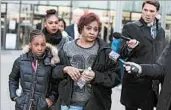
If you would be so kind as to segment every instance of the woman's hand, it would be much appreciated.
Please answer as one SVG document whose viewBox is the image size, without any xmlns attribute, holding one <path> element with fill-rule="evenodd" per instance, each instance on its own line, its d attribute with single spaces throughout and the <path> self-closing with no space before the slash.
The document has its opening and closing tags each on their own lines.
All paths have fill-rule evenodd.
<svg viewBox="0 0 171 110">
<path fill-rule="evenodd" d="M 86 71 L 82 73 L 82 75 L 83 79 L 87 82 L 89 82 L 94 79 L 95 75 L 94 71 L 90 70 L 92 71 Z"/>
<path fill-rule="evenodd" d="M 78 80 L 81 76 L 81 74 L 79 70 L 79 69 L 76 68 L 71 66 L 68 66 L 64 67 L 63 71 L 69 75 L 74 81 Z"/>
</svg>

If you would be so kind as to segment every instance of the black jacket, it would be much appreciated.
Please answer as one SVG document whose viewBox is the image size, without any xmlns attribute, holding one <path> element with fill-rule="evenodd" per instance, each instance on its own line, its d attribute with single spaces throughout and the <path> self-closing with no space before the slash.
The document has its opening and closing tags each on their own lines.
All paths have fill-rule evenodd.
<svg viewBox="0 0 171 110">
<path fill-rule="evenodd" d="M 110 110 L 111 106 L 111 98 L 112 88 L 119 84 L 120 80 L 120 74 L 118 73 L 116 73 L 117 68 L 117 64 L 109 58 L 109 55 L 108 55 L 111 50 L 109 47 L 104 47 L 108 45 L 103 41 L 99 39 L 98 40 L 98 41 L 100 48 L 99 48 L 97 56 L 93 64 L 92 69 L 95 73 L 95 78 L 91 81 L 92 89 L 92 94 L 84 109 L 85 110 Z M 60 53 L 60 57 L 61 63 L 64 65 L 58 66 L 57 65 L 55 70 L 54 68 L 53 76 L 61 80 L 59 84 L 59 88 L 58 90 L 60 99 L 63 100 L 66 105 L 70 105 L 71 95 L 72 93 L 73 81 L 69 75 L 63 73 L 63 68 L 67 65 L 71 65 L 67 57 L 64 52 L 65 51 L 61 51 Z"/>
<path fill-rule="evenodd" d="M 125 25 L 123 28 L 122 34 L 126 37 L 127 37 L 138 40 L 140 43 L 133 51 L 129 52 L 126 44 L 122 46 L 121 51 L 121 56 L 127 58 L 127 61 L 130 61 L 135 62 L 139 64 L 145 63 L 150 64 L 155 63 L 157 59 L 163 50 L 166 44 L 165 35 L 165 33 L 163 29 L 159 26 L 158 27 L 157 35 L 155 39 L 152 38 L 151 34 L 150 29 L 147 25 L 142 18 L 138 21 L 132 22 Z M 121 103 L 126 106 L 130 107 L 143 108 L 151 108 L 155 105 L 156 101 L 156 97 L 152 87 L 152 80 L 151 78 L 146 76 L 142 77 L 139 78 L 133 75 L 129 74 L 124 74 L 123 79 L 122 89 L 121 94 Z"/>
<path fill-rule="evenodd" d="M 18 110 L 29 110 L 30 103 L 34 108 L 33 110 L 46 110 L 49 108 L 45 99 L 48 98 L 52 101 L 54 102 L 56 101 L 58 97 L 58 93 L 52 89 L 57 86 L 56 85 L 55 81 L 52 78 L 52 71 L 54 67 L 52 64 L 52 61 L 54 65 L 55 63 L 55 59 L 58 59 L 53 57 L 49 48 L 48 47 L 42 58 L 38 59 L 31 53 L 29 49 L 26 49 L 27 53 L 23 54 L 18 58 L 14 62 L 12 70 L 9 76 L 9 86 L 10 96 L 13 101 L 14 96 L 15 97 L 19 97 L 15 100 L 16 102 L 15 109 Z M 22 93 L 21 96 L 17 96 L 16 92 L 17 88 L 18 90 L 19 84 L 20 83 L 22 89 Z M 36 61 L 34 60 L 38 60 L 38 64 L 36 72 L 34 70 L 32 66 L 32 62 Z M 51 60 L 53 59 L 54 61 Z"/>
<path fill-rule="evenodd" d="M 168 44 L 168 45 L 162 53 L 158 60 L 156 64 L 142 64 L 141 67 L 142 65 L 142 70 L 143 74 L 140 76 L 149 76 L 156 79 L 164 80 L 163 83 L 159 97 L 158 103 L 157 106 L 157 110 L 171 110 L 171 65 L 170 67 L 171 63 L 171 44 Z"/>
<path fill-rule="evenodd" d="M 75 33 L 74 28 L 74 24 L 70 24 L 72 25 L 67 26 L 65 30 L 68 34 L 70 36 L 74 39 L 75 38 L 75 34 L 74 31 Z"/>
</svg>

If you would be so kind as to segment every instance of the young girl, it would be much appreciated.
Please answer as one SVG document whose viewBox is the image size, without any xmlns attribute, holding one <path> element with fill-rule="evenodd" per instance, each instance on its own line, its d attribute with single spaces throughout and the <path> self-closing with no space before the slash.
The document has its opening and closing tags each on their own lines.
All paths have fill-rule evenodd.
<svg viewBox="0 0 171 110">
<path fill-rule="evenodd" d="M 11 100 L 16 102 L 15 109 L 18 110 L 48 110 L 48 107 L 50 107 L 58 97 L 58 94 L 51 89 L 56 85 L 51 77 L 52 68 L 53 69 L 55 65 L 55 64 L 59 62 L 59 59 L 57 55 L 57 49 L 49 44 L 46 45 L 46 40 L 44 34 L 39 30 L 33 30 L 30 34 L 30 43 L 24 49 L 25 53 L 23 54 L 15 60 L 12 70 L 9 76 L 9 88 Z M 18 89 L 19 85 L 19 81 L 20 81 L 22 92 L 20 96 L 17 96 L 16 91 Z"/>
</svg>

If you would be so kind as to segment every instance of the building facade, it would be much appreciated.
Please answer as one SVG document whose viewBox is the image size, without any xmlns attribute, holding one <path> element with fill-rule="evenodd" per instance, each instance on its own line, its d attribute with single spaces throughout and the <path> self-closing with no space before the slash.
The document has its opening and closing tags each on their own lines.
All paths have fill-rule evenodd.
<svg viewBox="0 0 171 110">
<path fill-rule="evenodd" d="M 112 27 L 115 31 L 121 31 L 123 25 L 128 22 L 137 20 L 139 19 L 141 15 L 142 3 L 144 1 L 1 1 L 1 49 L 21 49 L 22 46 L 28 43 L 29 35 L 30 31 L 37 28 L 42 29 L 44 25 L 44 18 L 47 9 L 53 9 L 57 10 L 59 17 L 63 18 L 66 22 L 67 26 L 68 25 L 72 23 L 72 11 L 76 8 L 80 8 L 84 10 L 86 12 L 94 12 L 99 15 L 102 22 L 102 26 L 107 28 L 108 32 Z M 161 5 L 160 13 L 162 16 L 160 22 L 163 28 L 165 29 L 167 37 L 170 38 L 171 36 L 171 1 L 159 1 Z M 108 33 L 107 36 L 109 35 L 109 31 Z"/>
</svg>

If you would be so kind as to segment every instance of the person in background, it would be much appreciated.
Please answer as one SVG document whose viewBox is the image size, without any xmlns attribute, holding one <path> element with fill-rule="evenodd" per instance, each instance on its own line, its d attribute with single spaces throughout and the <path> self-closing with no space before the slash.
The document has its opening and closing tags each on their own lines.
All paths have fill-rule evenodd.
<svg viewBox="0 0 171 110">
<path fill-rule="evenodd" d="M 66 28 L 66 22 L 63 20 L 65 19 L 59 18 L 59 23 L 58 21 L 59 29 L 60 31 L 64 31 Z"/>
<path fill-rule="evenodd" d="M 74 10 L 72 16 L 73 22 L 74 23 L 66 27 L 65 31 L 67 32 L 69 36 L 70 36 L 74 39 L 76 39 L 80 36 L 78 30 L 78 22 L 81 16 L 84 15 L 84 10 L 83 10 L 79 8 L 78 8 Z"/>
<path fill-rule="evenodd" d="M 59 19 L 56 13 L 56 10 L 52 9 L 46 11 L 45 22 L 44 29 L 42 30 L 46 37 L 47 42 L 53 45 L 54 47 L 55 45 L 58 49 L 59 50 L 62 48 L 65 43 L 69 41 L 69 37 L 63 37 L 61 31 L 59 29 L 59 24 L 58 26 L 59 20 Z"/>
<path fill-rule="evenodd" d="M 127 23 L 123 28 L 122 32 L 123 36 L 133 39 L 126 43 L 123 43 L 120 54 L 122 59 L 123 58 L 128 60 L 127 61 L 135 62 L 140 64 L 145 63 L 155 63 L 159 56 L 162 52 L 166 44 L 165 36 L 165 32 L 162 27 L 158 24 L 158 19 L 155 17 L 159 14 L 158 13 L 160 6 L 159 2 L 155 0 L 148 0 L 143 2 L 142 7 L 142 15 L 141 17 L 138 21 L 132 22 Z M 129 74 L 124 74 L 123 77 L 122 83 L 121 98 L 121 102 L 125 107 L 126 110 L 136 110 L 139 108 L 143 110 L 153 110 L 154 106 L 156 106 L 158 93 L 159 89 L 159 83 L 154 82 L 151 78 L 146 76 L 144 77 L 137 77 L 133 75 Z M 139 44 L 134 41 L 139 41 Z"/>
<path fill-rule="evenodd" d="M 120 74 L 116 73 L 116 68 L 118 64 L 109 58 L 109 54 L 112 50 L 110 46 L 104 41 L 98 37 L 99 33 L 101 29 L 101 24 L 99 18 L 96 14 L 92 13 L 87 14 L 82 16 L 78 24 L 78 30 L 80 34 L 80 37 L 74 40 L 67 42 L 59 53 L 61 64 L 56 67 L 53 72 L 53 77 L 61 80 L 58 87 L 59 97 L 59 102 L 60 108 L 57 110 L 111 110 L 111 100 L 112 88 L 116 86 L 120 83 Z"/>
<path fill-rule="evenodd" d="M 59 29 L 61 32 L 63 37 L 68 37 L 70 39 L 68 40 L 73 40 L 73 38 L 69 36 L 65 30 L 66 28 L 66 24 L 64 20 L 65 19 L 59 18 L 58 26 L 59 24 Z"/>
<path fill-rule="evenodd" d="M 54 83 L 55 85 L 54 80 L 52 77 L 52 71 L 56 64 L 59 63 L 59 58 L 57 55 L 57 49 L 51 45 L 50 44 L 46 44 L 46 40 L 44 34 L 39 30 L 33 30 L 30 34 L 30 40 L 29 45 L 24 46 L 24 51 L 25 53 L 23 54 L 15 60 L 12 70 L 9 76 L 9 86 L 10 96 L 11 100 L 16 102 L 15 109 L 16 110 L 46 110 L 54 104 L 58 97 L 58 93 L 55 91 L 53 91 Z M 16 93 L 16 91 L 19 87 L 19 83 L 20 83 L 22 89 L 22 93 L 19 97 Z"/>
</svg>

